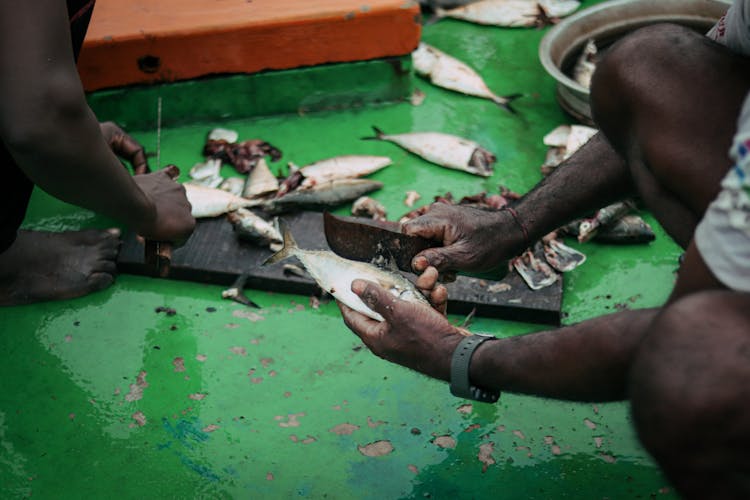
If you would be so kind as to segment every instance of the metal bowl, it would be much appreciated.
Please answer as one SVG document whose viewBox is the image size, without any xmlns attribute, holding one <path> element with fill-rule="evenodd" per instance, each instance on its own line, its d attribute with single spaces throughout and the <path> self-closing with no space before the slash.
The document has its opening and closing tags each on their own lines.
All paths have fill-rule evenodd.
<svg viewBox="0 0 750 500">
<path fill-rule="evenodd" d="M 726 11 L 731 2 L 716 0 L 612 0 L 585 9 L 565 19 L 550 29 L 540 42 L 539 57 L 544 68 L 557 82 L 557 99 L 562 108 L 582 123 L 593 125 L 589 103 L 589 90 L 571 78 L 566 72 L 570 70 L 586 42 L 593 38 L 600 50 L 625 34 L 646 25 L 662 22 L 668 22 L 685 25 L 705 34 Z"/>
</svg>

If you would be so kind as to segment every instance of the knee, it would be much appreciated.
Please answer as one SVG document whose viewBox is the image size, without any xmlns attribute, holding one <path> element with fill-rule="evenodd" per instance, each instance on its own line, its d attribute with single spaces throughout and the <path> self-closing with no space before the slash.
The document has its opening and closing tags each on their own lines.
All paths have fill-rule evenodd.
<svg viewBox="0 0 750 500">
<path fill-rule="evenodd" d="M 669 71 L 669 67 L 681 58 L 685 58 L 691 44 L 695 43 L 700 35 L 685 27 L 673 24 L 663 23 L 641 28 L 623 37 L 604 51 L 592 79 L 590 94 L 592 113 L 594 120 L 606 133 L 608 128 L 613 128 L 627 121 L 633 107 L 643 103 L 654 91 L 664 71 Z"/>
<path fill-rule="evenodd" d="M 672 462 L 686 460 L 702 449 L 708 454 L 713 447 L 722 444 L 710 430 L 733 425 L 744 427 L 743 421 L 750 417 L 750 388 L 750 336 L 747 297 L 736 299 L 739 294 L 731 292 L 703 292 L 686 297 L 666 307 L 653 322 L 637 355 L 631 371 L 629 389 L 634 423 L 644 445 L 658 459 Z"/>
</svg>

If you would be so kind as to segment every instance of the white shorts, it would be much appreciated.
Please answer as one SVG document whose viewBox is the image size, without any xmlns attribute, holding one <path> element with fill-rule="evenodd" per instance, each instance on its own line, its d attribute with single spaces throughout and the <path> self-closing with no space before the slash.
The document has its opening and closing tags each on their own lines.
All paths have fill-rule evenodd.
<svg viewBox="0 0 750 500">
<path fill-rule="evenodd" d="M 750 293 L 750 94 L 745 100 L 738 122 L 738 129 L 730 149 L 730 157 L 736 162 L 722 181 L 720 194 L 710 205 L 695 231 L 694 241 L 703 259 L 716 278 L 729 288 Z"/>
</svg>

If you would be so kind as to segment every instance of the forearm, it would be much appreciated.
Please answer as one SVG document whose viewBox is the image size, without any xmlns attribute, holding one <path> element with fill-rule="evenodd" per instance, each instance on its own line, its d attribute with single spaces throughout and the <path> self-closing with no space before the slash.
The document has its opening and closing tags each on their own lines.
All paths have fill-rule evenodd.
<svg viewBox="0 0 750 500">
<path fill-rule="evenodd" d="M 470 378 L 473 384 L 485 388 L 550 398 L 580 401 L 608 401 L 621 400 L 626 397 L 629 370 L 634 356 L 649 325 L 657 313 L 657 308 L 619 312 L 558 329 L 486 342 L 477 349 L 471 361 Z"/>
<path fill-rule="evenodd" d="M 114 217 L 132 226 L 147 221 L 153 208 L 152 204 L 134 182 L 104 140 L 97 120 L 87 105 L 74 60 L 66 3 L 58 0 L 31 0 L 23 2 L 0 2 L 0 93 L 0 138 L 24 173 L 44 190 L 61 199 Z"/>
<path fill-rule="evenodd" d="M 530 241 L 535 241 L 573 219 L 594 211 L 613 202 L 632 195 L 635 191 L 627 166 L 599 132 L 573 155 L 559 166 L 533 189 L 519 200 L 514 206 L 519 219 L 526 228 Z"/>
<path fill-rule="evenodd" d="M 62 200 L 112 217 L 136 229 L 154 216 L 154 206 L 139 188 L 106 143 L 101 135 L 98 122 L 86 105 L 82 95 L 79 102 L 74 104 L 51 103 L 47 110 L 46 119 L 35 122 L 29 120 L 23 137 L 8 142 L 10 151 L 19 166 L 33 182 L 46 192 Z"/>
</svg>

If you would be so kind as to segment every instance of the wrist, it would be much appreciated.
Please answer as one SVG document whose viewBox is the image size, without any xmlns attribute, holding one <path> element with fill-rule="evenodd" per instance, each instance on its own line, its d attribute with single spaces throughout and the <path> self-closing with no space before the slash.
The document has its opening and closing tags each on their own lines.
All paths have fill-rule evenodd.
<svg viewBox="0 0 750 500">
<path fill-rule="evenodd" d="M 451 361 L 450 386 L 450 391 L 453 396 L 476 400 L 481 402 L 494 403 L 499 399 L 500 393 L 498 390 L 479 386 L 475 383 L 477 368 L 472 368 L 474 356 L 481 346 L 492 340 L 496 340 L 495 337 L 488 335 L 471 335 L 463 338 L 454 351 Z M 472 372 L 475 374 L 472 378 Z"/>
<path fill-rule="evenodd" d="M 498 214 L 500 218 L 499 226 L 499 230 L 493 233 L 503 240 L 501 244 L 506 250 L 507 257 L 515 257 L 531 246 L 532 242 L 528 226 L 523 217 L 514 207 L 506 206 L 499 210 Z"/>
</svg>

